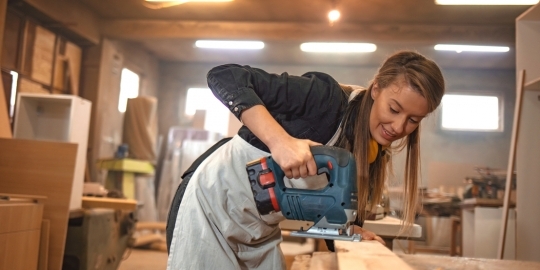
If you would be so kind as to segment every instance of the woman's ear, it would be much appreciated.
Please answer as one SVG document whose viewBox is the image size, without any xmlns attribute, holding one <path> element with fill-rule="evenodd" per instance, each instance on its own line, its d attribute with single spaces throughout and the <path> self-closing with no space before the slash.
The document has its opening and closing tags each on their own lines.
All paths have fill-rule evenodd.
<svg viewBox="0 0 540 270">
<path fill-rule="evenodd" d="M 373 100 L 376 100 L 380 93 L 380 89 L 377 83 L 375 82 L 372 87 L 371 92 L 371 96 Z"/>
</svg>

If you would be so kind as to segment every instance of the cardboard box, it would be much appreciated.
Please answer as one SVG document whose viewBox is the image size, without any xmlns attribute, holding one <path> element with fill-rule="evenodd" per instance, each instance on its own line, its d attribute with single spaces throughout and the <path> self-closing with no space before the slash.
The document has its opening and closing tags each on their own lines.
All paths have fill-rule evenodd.
<svg viewBox="0 0 540 270">
<path fill-rule="evenodd" d="M 43 204 L 29 198 L 19 198 L 15 196 L 6 196 L 0 195 L 0 270 L 28 270 L 37 269 L 40 240 L 40 235 L 43 213 Z"/>
</svg>

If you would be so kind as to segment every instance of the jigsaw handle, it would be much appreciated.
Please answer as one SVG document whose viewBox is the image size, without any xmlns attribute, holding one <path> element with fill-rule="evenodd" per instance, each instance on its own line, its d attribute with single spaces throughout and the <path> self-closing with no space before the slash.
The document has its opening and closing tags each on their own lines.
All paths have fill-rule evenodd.
<svg viewBox="0 0 540 270">
<path fill-rule="evenodd" d="M 318 222 L 324 216 L 329 222 L 339 224 L 345 224 L 348 220 L 345 209 L 352 209 L 356 210 L 357 201 L 356 170 L 356 166 L 354 158 L 350 152 L 342 148 L 327 146 L 312 146 L 311 150 L 317 166 L 319 174 L 323 172 L 328 174 L 329 181 L 326 187 L 317 190 L 307 189 L 287 188 L 284 183 L 284 173 L 275 162 L 270 162 L 270 166 L 275 176 L 275 181 L 276 185 L 274 190 L 282 212 L 286 219 L 305 220 Z M 272 161 L 270 156 L 267 160 Z"/>
<path fill-rule="evenodd" d="M 319 145 L 317 146 L 311 146 L 310 148 L 315 160 L 318 169 L 325 168 L 334 165 L 329 165 L 330 157 L 334 159 L 339 167 L 345 167 L 349 165 L 349 162 L 354 161 L 352 158 L 352 154 L 348 151 L 342 148 L 331 146 L 327 146 Z"/>
</svg>

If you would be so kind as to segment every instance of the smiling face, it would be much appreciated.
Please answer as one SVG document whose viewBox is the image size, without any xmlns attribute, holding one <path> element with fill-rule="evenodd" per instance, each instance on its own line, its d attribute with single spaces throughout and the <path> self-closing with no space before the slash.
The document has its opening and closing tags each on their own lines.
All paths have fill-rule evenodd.
<svg viewBox="0 0 540 270">
<path fill-rule="evenodd" d="M 369 125 L 372 138 L 380 144 L 384 146 L 388 146 L 394 141 L 402 138 L 413 132 L 419 125 L 421 120 L 429 113 L 427 100 L 418 92 L 412 88 L 402 79 L 397 81 L 384 88 L 379 88 L 378 83 L 374 83 L 371 93 L 374 102 L 371 109 Z"/>
</svg>

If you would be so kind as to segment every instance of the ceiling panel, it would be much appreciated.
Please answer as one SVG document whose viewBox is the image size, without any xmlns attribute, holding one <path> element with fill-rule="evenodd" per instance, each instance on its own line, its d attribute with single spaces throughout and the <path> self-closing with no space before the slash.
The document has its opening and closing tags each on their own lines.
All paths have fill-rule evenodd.
<svg viewBox="0 0 540 270">
<path fill-rule="evenodd" d="M 104 21 L 102 27 L 108 37 L 133 41 L 141 44 L 161 60 L 168 61 L 215 63 L 227 62 L 292 64 L 321 64 L 351 66 L 377 65 L 389 54 L 400 49 L 414 49 L 435 59 L 442 66 L 453 68 L 515 68 L 514 46 L 515 34 L 515 19 L 530 6 L 436 6 L 433 0 L 335 0 L 336 6 L 342 13 L 342 17 L 334 26 L 330 26 L 326 16 L 332 5 L 332 1 L 308 0 L 237 0 L 225 3 L 189 3 L 157 10 L 146 8 L 141 0 L 117 0 L 111 1 L 79 0 L 97 13 Z M 300 42 L 314 40 L 375 42 L 379 49 L 373 54 L 344 55 L 317 55 L 300 52 L 299 47 Z M 257 39 L 265 41 L 266 47 L 260 51 L 213 51 L 194 48 L 194 40 L 207 38 L 238 39 Z M 511 47 L 511 51 L 504 54 L 437 52 L 432 49 L 437 42 L 486 45 L 503 45 Z"/>
</svg>

